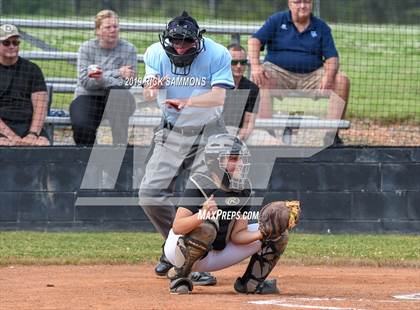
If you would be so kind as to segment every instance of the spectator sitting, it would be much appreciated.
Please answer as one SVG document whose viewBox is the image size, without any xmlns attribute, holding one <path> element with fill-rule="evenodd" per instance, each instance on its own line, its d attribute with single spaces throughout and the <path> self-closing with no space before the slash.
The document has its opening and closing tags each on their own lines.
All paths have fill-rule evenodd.
<svg viewBox="0 0 420 310">
<path fill-rule="evenodd" d="M 136 77 L 137 67 L 137 55 L 136 48 L 130 43 L 119 38 L 119 22 L 117 14 L 110 10 L 102 10 L 96 16 L 95 25 L 97 38 L 83 43 L 78 51 L 78 83 L 75 93 L 75 98 L 70 107 L 70 113 L 74 139 L 77 145 L 93 145 L 96 138 L 96 133 L 105 112 L 111 126 L 114 144 L 126 144 L 128 136 L 128 121 L 135 108 L 134 98 L 128 91 L 123 89 L 131 87 L 133 83 L 128 83 L 128 79 Z"/>
<path fill-rule="evenodd" d="M 269 17 L 265 23 L 248 41 L 248 49 L 251 65 L 251 76 L 254 82 L 261 87 L 261 100 L 260 117 L 272 117 L 272 102 L 269 89 L 308 89 L 333 90 L 338 96 L 337 100 L 330 99 L 327 118 L 332 119 L 340 119 L 344 116 L 348 100 L 350 85 L 349 79 L 343 74 L 338 72 L 339 64 L 339 59 L 330 28 L 326 23 L 312 15 L 313 0 L 288 0 L 289 11 L 279 12 Z M 264 63 L 260 65 L 260 50 L 267 44 L 267 53 Z M 336 142 L 341 143 L 340 139 L 336 135 Z"/>
<path fill-rule="evenodd" d="M 15 25 L 5 24 L 0 27 L 0 139 L 0 145 L 5 146 L 44 146 L 49 145 L 48 137 L 43 127 L 47 111 L 47 90 L 43 74 L 40 68 L 35 64 L 23 58 L 19 57 L 20 34 Z"/>
<path fill-rule="evenodd" d="M 223 114 L 226 127 L 229 133 L 233 135 L 237 135 L 240 139 L 247 142 L 247 144 L 263 144 L 276 145 L 280 143 L 278 139 L 275 138 L 266 131 L 262 130 L 254 129 L 255 122 L 258 109 L 259 95 L 259 87 L 244 76 L 245 71 L 248 63 L 246 51 L 241 45 L 233 43 L 227 47 L 232 58 L 231 66 L 236 89 L 227 91 L 224 107 Z"/>
</svg>

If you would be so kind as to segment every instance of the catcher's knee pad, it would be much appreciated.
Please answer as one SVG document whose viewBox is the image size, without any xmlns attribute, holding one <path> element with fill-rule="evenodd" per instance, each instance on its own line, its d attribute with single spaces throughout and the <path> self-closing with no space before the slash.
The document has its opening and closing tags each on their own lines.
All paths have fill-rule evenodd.
<svg viewBox="0 0 420 310">
<path fill-rule="evenodd" d="M 218 223 L 213 221 L 207 220 L 196 228 L 188 234 L 179 238 L 177 246 L 185 260 L 182 266 L 176 266 L 173 273 L 171 273 L 171 278 L 175 278 L 186 277 L 190 274 L 193 264 L 211 250 L 211 246 L 215 239 L 217 234 L 218 228 Z"/>
<path fill-rule="evenodd" d="M 258 293 L 262 294 L 267 293 L 273 293 L 276 291 L 265 291 L 267 288 L 266 281 L 264 281 L 275 266 L 280 257 L 283 253 L 288 243 L 288 231 L 286 230 L 278 240 L 264 242 L 260 251 L 254 254 L 251 258 L 248 266 L 243 276 L 237 279 L 234 287 L 237 292 L 242 293 Z"/>
</svg>

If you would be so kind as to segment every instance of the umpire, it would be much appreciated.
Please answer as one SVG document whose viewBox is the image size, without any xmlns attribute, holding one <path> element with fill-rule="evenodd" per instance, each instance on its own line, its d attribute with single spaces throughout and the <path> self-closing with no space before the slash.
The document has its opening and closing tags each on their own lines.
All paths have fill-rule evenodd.
<svg viewBox="0 0 420 310">
<path fill-rule="evenodd" d="M 184 11 L 181 15 L 174 18 L 168 23 L 164 32 L 159 37 L 161 41 L 151 45 L 146 51 L 144 58 L 146 72 L 144 79 L 144 96 L 147 101 L 157 100 L 163 116 L 160 126 L 156 128 L 153 141 L 154 147 L 147 164 L 144 176 L 141 183 L 139 193 L 139 203 L 157 230 L 166 239 L 170 231 L 175 214 L 175 207 L 170 198 L 174 196 L 174 185 L 184 170 L 195 171 L 204 170 L 203 151 L 208 136 L 218 133 L 226 132 L 221 115 L 227 89 L 234 89 L 234 84 L 231 68 L 231 56 L 226 48 L 210 39 L 202 37 L 205 30 L 200 29 L 195 19 L 190 16 Z M 208 273 L 193 273 L 192 280 L 195 285 L 216 285 L 216 279 Z M 163 253 L 155 270 L 156 274 L 164 277 L 172 266 Z"/>
</svg>

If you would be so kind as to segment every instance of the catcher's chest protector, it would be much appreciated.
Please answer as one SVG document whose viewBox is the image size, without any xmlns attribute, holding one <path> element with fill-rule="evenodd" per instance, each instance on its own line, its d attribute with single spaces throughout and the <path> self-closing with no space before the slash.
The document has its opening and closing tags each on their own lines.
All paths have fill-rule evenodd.
<svg viewBox="0 0 420 310">
<path fill-rule="evenodd" d="M 203 196 L 203 202 L 213 195 L 218 208 L 222 212 L 218 219 L 219 225 L 219 230 L 215 241 L 213 244 L 213 249 L 218 250 L 222 250 L 226 245 L 229 239 L 231 231 L 236 220 L 228 217 L 233 214 L 228 212 L 243 212 L 248 205 L 251 194 L 251 187 L 238 192 L 227 192 L 217 187 L 217 186 L 209 176 L 199 173 L 195 173 L 190 178 L 193 184 L 199 189 Z"/>
</svg>

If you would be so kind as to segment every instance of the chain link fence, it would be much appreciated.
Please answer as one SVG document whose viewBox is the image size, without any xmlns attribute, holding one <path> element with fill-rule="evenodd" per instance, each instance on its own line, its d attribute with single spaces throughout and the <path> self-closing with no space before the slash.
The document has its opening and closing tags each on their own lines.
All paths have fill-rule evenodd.
<svg viewBox="0 0 420 310">
<path fill-rule="evenodd" d="M 142 79 L 145 72 L 143 59 L 146 48 L 159 40 L 158 34 L 162 32 L 166 23 L 186 9 L 208 33 L 204 35 L 225 46 L 237 41 L 248 50 L 247 39 L 263 25 L 268 17 L 278 11 L 287 10 L 289 1 L 255 0 L 199 0 L 193 1 L 157 0 L 100 0 L 92 1 L 70 0 L 58 0 L 50 3 L 38 0 L 16 0 L 12 1 L 0 1 L 0 24 L 14 24 L 19 27 L 21 35 L 20 55 L 33 61 L 40 67 L 50 88 L 50 121 L 55 127 L 54 134 L 54 144 L 74 144 L 72 129 L 68 118 L 70 105 L 73 100 L 78 77 L 77 54 L 82 43 L 95 37 L 94 18 L 101 9 L 112 9 L 119 15 L 120 37 L 134 45 L 137 51 L 138 68 L 133 83 Z M 343 119 L 347 122 L 339 125 L 339 135 L 346 145 L 420 146 L 420 7 L 417 0 L 396 1 L 392 0 L 314 0 L 313 12 L 331 27 L 335 43 L 340 56 L 340 71 L 346 74 L 350 81 L 350 95 Z M 269 135 L 256 136 L 256 143 L 273 137 L 283 144 L 301 145 L 325 127 L 307 126 L 307 118 L 323 120 L 327 110 L 328 100 L 316 100 L 307 96 L 296 103 L 294 97 L 300 97 L 290 93 L 292 104 L 273 95 L 272 117 L 274 123 L 267 127 L 267 120 L 257 118 L 255 129 L 267 131 Z M 138 118 L 130 123 L 140 125 L 135 139 L 130 135 L 131 143 L 146 144 L 150 143 L 153 127 L 159 123 L 160 114 L 156 105 L 143 103 L 141 86 L 137 83 L 138 89 L 133 89 Z M 106 125 L 97 132 L 100 143 L 112 143 L 112 134 Z M 150 122 L 152 116 L 157 119 Z"/>
</svg>

